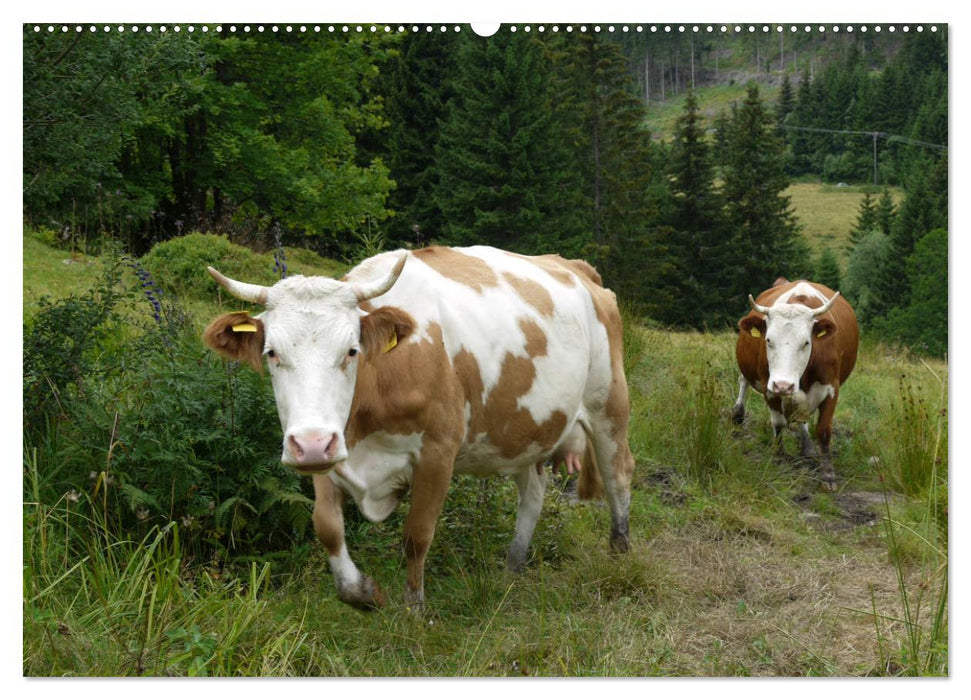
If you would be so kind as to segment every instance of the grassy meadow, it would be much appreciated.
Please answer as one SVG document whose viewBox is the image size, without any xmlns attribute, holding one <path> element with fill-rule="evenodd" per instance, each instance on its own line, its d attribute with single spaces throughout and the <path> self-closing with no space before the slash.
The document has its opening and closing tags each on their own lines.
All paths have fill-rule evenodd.
<svg viewBox="0 0 971 700">
<path fill-rule="evenodd" d="M 817 255 L 828 247 L 844 265 L 851 230 L 858 214 L 860 205 L 867 190 L 872 188 L 855 185 L 840 186 L 815 182 L 795 182 L 781 194 L 790 198 L 791 207 L 813 254 Z M 898 206 L 902 198 L 901 190 L 891 187 L 891 192 Z"/>
<path fill-rule="evenodd" d="M 39 496 L 48 465 L 43 445 L 24 445 L 23 673 L 27 676 L 336 676 L 373 677 L 510 676 L 880 676 L 947 675 L 947 365 L 864 339 L 856 371 L 841 394 L 833 440 L 839 490 L 821 492 L 810 468 L 796 461 L 772 459 L 768 413 L 759 396 L 750 396 L 745 424 L 735 427 L 729 416 L 737 389 L 733 333 L 676 333 L 628 318 L 624 334 L 632 417 L 630 443 L 636 459 L 631 506 L 631 553 L 619 557 L 608 553 L 609 516 L 602 503 L 573 504 L 561 476 L 551 482 L 525 574 L 508 574 L 503 566 L 515 519 L 516 491 L 511 481 L 458 478 L 446 503 L 426 567 L 426 613 L 416 617 L 400 602 L 405 579 L 400 533 L 406 505 L 381 524 L 368 523 L 349 505 L 346 509 L 348 546 L 359 567 L 381 583 L 389 602 L 380 612 L 362 613 L 337 601 L 323 548 L 310 535 L 287 555 L 217 562 L 200 560 L 183 543 L 181 522 L 164 523 L 131 540 L 112 532 L 103 482 L 48 503 Z M 26 234 L 24 242 L 24 304 L 29 316 L 40 294 L 68 295 L 95 280 L 99 259 L 71 255 Z M 198 332 L 223 306 L 214 289 L 182 299 Z M 306 273 L 336 274 L 340 266 L 308 259 Z M 272 252 L 262 259 L 272 271 Z"/>
</svg>

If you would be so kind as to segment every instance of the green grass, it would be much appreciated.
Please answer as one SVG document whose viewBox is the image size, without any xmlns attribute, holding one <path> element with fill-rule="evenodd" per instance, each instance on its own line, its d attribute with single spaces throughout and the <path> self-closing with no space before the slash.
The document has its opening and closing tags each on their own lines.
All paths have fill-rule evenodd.
<svg viewBox="0 0 971 700">
<path fill-rule="evenodd" d="M 698 88 L 695 92 L 699 106 L 699 111 L 706 128 L 713 128 L 718 115 L 723 112 L 729 113 L 734 103 L 740 104 L 746 99 L 748 85 L 744 83 L 733 83 L 709 87 Z M 685 92 L 677 96 L 661 101 L 652 101 L 647 108 L 647 115 L 644 123 L 654 139 L 670 141 L 673 136 L 676 121 L 683 112 L 687 93 Z M 778 92 L 778 87 L 759 85 L 761 99 L 767 103 L 773 102 Z"/>
<path fill-rule="evenodd" d="M 798 182 L 793 184 L 781 194 L 790 198 L 793 211 L 813 254 L 817 255 L 825 248 L 830 248 L 845 267 L 850 233 L 859 212 L 860 203 L 869 187 L 853 185 L 843 187 L 816 182 Z M 904 195 L 898 188 L 890 188 L 895 200 L 899 204 Z"/>
<path fill-rule="evenodd" d="M 773 460 L 768 413 L 759 396 L 750 396 L 745 424 L 734 427 L 729 416 L 737 389 L 733 333 L 686 333 L 643 327 L 628 316 L 626 365 L 631 392 L 631 445 L 637 464 L 633 479 L 630 555 L 608 553 L 609 515 L 602 503 L 570 505 L 557 478 L 550 486 L 524 575 L 509 575 L 503 567 L 515 517 L 515 488 L 509 480 L 455 479 L 426 566 L 426 615 L 414 616 L 402 604 L 405 573 L 399 541 L 406 505 L 382 523 L 371 523 L 347 506 L 347 539 L 359 567 L 374 576 L 387 593 L 388 607 L 374 613 L 360 613 L 337 601 L 322 546 L 266 562 L 201 560 L 184 550 L 179 523 L 164 524 L 135 539 L 105 532 L 102 492 L 68 493 L 54 503 L 41 503 L 39 486 L 48 468 L 42 446 L 24 450 L 23 671 L 28 676 L 650 676 L 838 676 L 947 674 L 947 480 L 946 363 L 922 360 L 865 338 L 857 368 L 842 392 L 835 423 L 834 458 L 841 489 L 823 494 L 803 466 Z M 80 280 L 60 281 L 59 251 L 25 242 L 25 288 L 45 283 L 68 292 L 84 286 Z M 934 471 L 917 479 L 923 487 L 906 492 L 895 481 L 902 454 Z M 192 301 L 200 324 L 219 307 L 215 293 Z M 919 421 L 920 431 L 904 432 L 901 421 Z M 901 406 L 901 382 L 909 386 L 908 403 Z"/>
</svg>

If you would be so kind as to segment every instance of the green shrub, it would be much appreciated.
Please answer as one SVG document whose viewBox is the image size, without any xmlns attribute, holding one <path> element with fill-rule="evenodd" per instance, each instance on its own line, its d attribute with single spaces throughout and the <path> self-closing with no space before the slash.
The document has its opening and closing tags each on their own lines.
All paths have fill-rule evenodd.
<svg viewBox="0 0 971 700">
<path fill-rule="evenodd" d="M 120 261 L 116 258 L 107 261 L 103 275 L 97 286 L 80 295 L 73 295 L 56 301 L 43 296 L 38 303 L 38 311 L 24 323 L 23 358 L 23 402 L 25 435 L 32 435 L 43 426 L 46 416 L 64 413 L 72 399 L 82 392 L 85 381 L 100 370 L 98 356 L 103 352 L 102 345 L 112 331 L 117 329 L 116 307 L 119 301 Z"/>
<path fill-rule="evenodd" d="M 205 269 L 212 265 L 227 276 L 259 284 L 273 284 L 278 278 L 274 272 L 272 262 L 244 247 L 233 244 L 223 235 L 193 233 L 160 243 L 141 259 L 142 264 L 166 290 L 171 290 L 180 296 L 201 296 L 213 294 L 214 282 Z"/>
<path fill-rule="evenodd" d="M 31 416 L 25 432 L 25 453 L 34 458 L 32 499 L 53 504 L 66 492 L 88 493 L 106 522 L 121 533 L 144 534 L 149 528 L 179 521 L 185 545 L 198 561 L 250 551 L 265 554 L 290 548 L 295 541 L 304 539 L 310 520 L 309 484 L 279 465 L 280 430 L 268 377 L 222 361 L 205 349 L 184 314 L 170 301 L 163 307 L 156 298 L 143 323 L 129 323 L 125 334 L 111 333 L 112 305 L 121 293 L 116 284 L 105 282 L 97 290 L 44 307 L 30 322 L 25 345 L 25 418 Z M 130 298 L 156 286 L 146 271 L 134 265 L 141 285 L 128 292 Z"/>
</svg>

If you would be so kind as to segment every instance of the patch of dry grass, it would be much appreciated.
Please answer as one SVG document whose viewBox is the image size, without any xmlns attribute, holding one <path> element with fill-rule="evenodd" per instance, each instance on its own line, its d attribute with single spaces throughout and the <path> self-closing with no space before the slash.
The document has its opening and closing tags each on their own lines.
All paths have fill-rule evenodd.
<svg viewBox="0 0 971 700">
<path fill-rule="evenodd" d="M 858 215 L 860 205 L 868 188 L 861 186 L 846 186 L 842 187 L 816 182 L 802 182 L 793 184 L 781 194 L 790 197 L 792 209 L 814 256 L 826 248 L 831 249 L 844 266 L 850 232 Z M 898 188 L 891 188 L 892 195 L 898 204 L 904 197 Z"/>
</svg>

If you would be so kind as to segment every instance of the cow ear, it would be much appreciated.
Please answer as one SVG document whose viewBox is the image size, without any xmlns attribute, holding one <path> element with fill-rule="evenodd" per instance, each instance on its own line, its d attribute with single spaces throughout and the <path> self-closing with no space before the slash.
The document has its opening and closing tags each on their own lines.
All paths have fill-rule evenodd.
<svg viewBox="0 0 971 700">
<path fill-rule="evenodd" d="M 381 307 L 370 312 L 361 318 L 361 346 L 366 357 L 373 357 L 393 350 L 415 330 L 415 321 L 408 313 L 398 307 Z"/>
<path fill-rule="evenodd" d="M 757 339 L 765 337 L 766 329 L 766 319 L 753 313 L 742 318 L 738 323 L 740 331 L 748 334 Z"/>
<path fill-rule="evenodd" d="M 815 322 L 813 330 L 813 335 L 815 339 L 825 339 L 832 336 L 836 329 L 836 325 L 832 320 L 823 318 L 818 318 Z"/>
<path fill-rule="evenodd" d="M 247 312 L 234 312 L 216 318 L 204 331 L 203 340 L 206 345 L 220 355 L 228 359 L 248 364 L 258 371 L 262 372 L 262 354 L 264 343 L 264 325 L 260 319 L 252 317 Z"/>
</svg>

